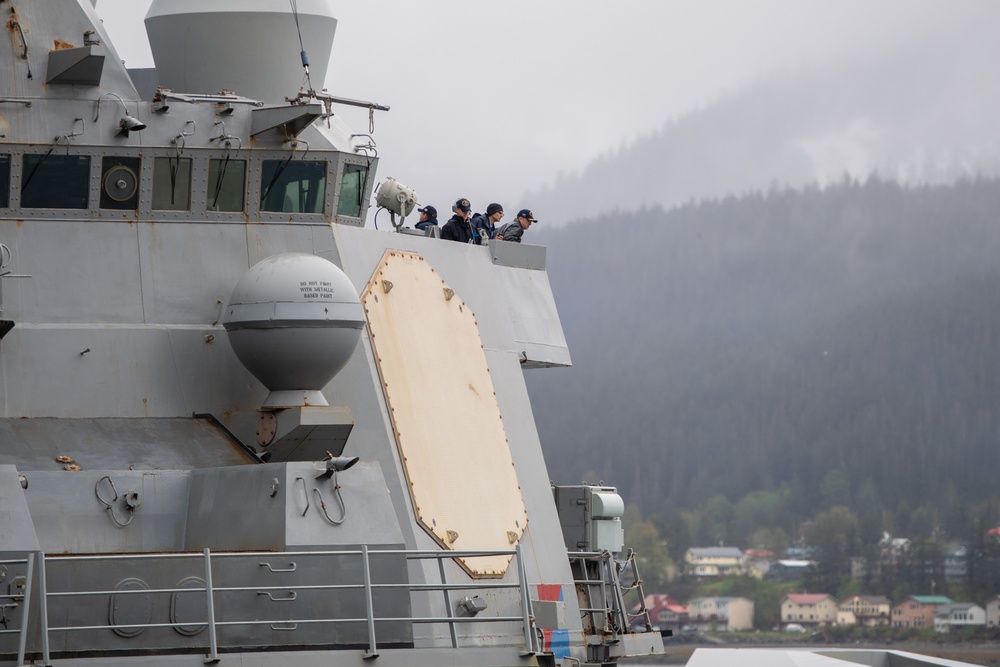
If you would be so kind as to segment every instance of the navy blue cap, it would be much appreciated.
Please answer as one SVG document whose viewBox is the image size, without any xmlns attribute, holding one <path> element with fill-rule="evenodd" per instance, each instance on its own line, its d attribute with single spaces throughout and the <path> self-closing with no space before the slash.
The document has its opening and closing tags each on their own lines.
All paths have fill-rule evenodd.
<svg viewBox="0 0 1000 667">
<path fill-rule="evenodd" d="M 421 213 L 427 213 L 429 218 L 437 218 L 437 211 L 435 207 L 430 205 L 424 207 L 416 209 Z"/>
<path fill-rule="evenodd" d="M 460 210 L 464 212 L 471 212 L 471 205 L 468 199 L 460 198 L 462 199 L 457 200 L 454 207 L 456 210 Z"/>
<path fill-rule="evenodd" d="M 521 209 L 517 215 L 517 217 L 523 217 L 534 223 L 539 221 L 534 218 L 532 211 L 529 209 Z"/>
</svg>

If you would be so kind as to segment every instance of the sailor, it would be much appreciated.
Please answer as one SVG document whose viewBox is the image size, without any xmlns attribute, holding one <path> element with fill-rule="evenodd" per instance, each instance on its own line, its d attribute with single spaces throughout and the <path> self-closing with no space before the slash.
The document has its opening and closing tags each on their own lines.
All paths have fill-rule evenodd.
<svg viewBox="0 0 1000 667">
<path fill-rule="evenodd" d="M 516 219 L 500 228 L 496 235 L 496 239 L 507 241 L 520 243 L 524 232 L 534 223 L 538 222 L 530 209 L 521 209 L 517 215 Z"/>
<path fill-rule="evenodd" d="M 435 207 L 430 205 L 417 209 L 420 214 L 419 221 L 414 225 L 417 230 L 425 230 L 429 227 L 438 227 L 437 211 Z"/>
<path fill-rule="evenodd" d="M 463 243 L 480 243 L 479 236 L 474 231 L 469 221 L 471 214 L 471 205 L 468 199 L 460 198 L 456 202 L 452 209 L 454 214 L 448 222 L 442 227 L 440 236 L 442 239 L 455 241 Z"/>
<path fill-rule="evenodd" d="M 487 208 L 486 214 L 476 213 L 472 218 L 471 223 L 473 227 L 479 234 L 483 240 L 494 238 L 497 232 L 497 226 L 504 214 L 503 207 L 498 203 L 491 203 Z"/>
</svg>

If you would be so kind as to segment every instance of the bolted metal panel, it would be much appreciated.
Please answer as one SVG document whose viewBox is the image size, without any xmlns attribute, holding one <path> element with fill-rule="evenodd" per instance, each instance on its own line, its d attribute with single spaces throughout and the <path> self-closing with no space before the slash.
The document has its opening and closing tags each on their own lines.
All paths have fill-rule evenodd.
<svg viewBox="0 0 1000 667">
<path fill-rule="evenodd" d="M 462 300 L 418 253 L 387 250 L 362 297 L 374 350 L 418 522 L 443 546 L 450 549 L 508 550 L 520 541 L 528 519 L 475 316 Z M 458 560 L 472 576 L 501 577 L 509 564 L 510 556 Z"/>
</svg>

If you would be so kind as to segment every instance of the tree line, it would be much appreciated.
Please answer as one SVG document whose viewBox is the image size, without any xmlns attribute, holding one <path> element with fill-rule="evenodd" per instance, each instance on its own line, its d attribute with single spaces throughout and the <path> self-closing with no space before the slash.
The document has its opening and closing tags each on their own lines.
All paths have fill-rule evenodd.
<svg viewBox="0 0 1000 667">
<path fill-rule="evenodd" d="M 772 190 L 629 213 L 610 213 L 560 229 L 540 231 L 534 241 L 548 246 L 549 274 L 574 364 L 573 368 L 528 372 L 528 384 L 551 479 L 560 484 L 601 481 L 617 486 L 657 530 L 674 560 L 690 545 L 780 546 L 806 541 L 808 525 L 833 508 L 843 508 L 857 519 L 855 549 L 883 530 L 913 538 L 972 541 L 979 529 L 996 519 L 1000 463 L 1000 181 L 968 178 L 947 186 L 907 187 L 873 176 L 863 181 L 847 178 L 833 186 Z"/>
</svg>

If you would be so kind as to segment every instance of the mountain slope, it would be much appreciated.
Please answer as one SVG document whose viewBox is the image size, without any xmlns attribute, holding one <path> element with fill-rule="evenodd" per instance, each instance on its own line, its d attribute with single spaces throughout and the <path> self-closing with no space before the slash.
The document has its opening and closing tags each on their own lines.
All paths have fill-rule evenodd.
<svg viewBox="0 0 1000 667">
<path fill-rule="evenodd" d="M 837 499 L 865 514 L 931 503 L 943 512 L 956 502 L 996 496 L 995 473 L 1000 464 L 1000 181 L 961 181 L 955 185 L 910 189 L 874 178 L 862 183 L 847 181 L 825 189 L 786 190 L 691 204 L 669 211 L 657 207 L 582 221 L 566 229 L 540 230 L 535 240 L 549 247 L 549 270 L 575 367 L 527 374 L 551 477 L 559 484 L 601 479 L 616 485 L 647 512 L 699 506 L 718 493 L 734 501 L 755 490 L 789 489 L 800 519 Z M 846 481 L 838 494 L 831 491 L 830 474 Z"/>
</svg>

